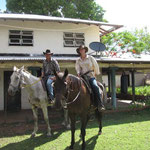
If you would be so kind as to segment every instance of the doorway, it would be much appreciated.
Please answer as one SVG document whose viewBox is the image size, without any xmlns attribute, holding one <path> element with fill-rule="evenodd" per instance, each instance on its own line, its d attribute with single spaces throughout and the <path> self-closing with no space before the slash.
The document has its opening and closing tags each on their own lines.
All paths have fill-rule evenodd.
<svg viewBox="0 0 150 150">
<path fill-rule="evenodd" d="M 10 77 L 13 72 L 11 71 L 4 71 L 4 110 L 7 111 L 20 111 L 21 109 L 21 90 L 18 91 L 15 95 L 16 96 L 10 96 L 8 93 L 8 89 L 10 81 Z"/>
</svg>

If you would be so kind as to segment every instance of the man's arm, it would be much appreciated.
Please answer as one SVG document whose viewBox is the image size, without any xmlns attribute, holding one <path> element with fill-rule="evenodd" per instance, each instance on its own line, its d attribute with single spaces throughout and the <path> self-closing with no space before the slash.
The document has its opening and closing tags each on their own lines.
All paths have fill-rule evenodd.
<svg viewBox="0 0 150 150">
<path fill-rule="evenodd" d="M 91 56 L 91 60 L 93 64 L 94 68 L 94 71 L 95 75 L 99 75 L 100 73 L 99 66 L 96 60 L 93 56 Z"/>
<path fill-rule="evenodd" d="M 44 72 L 42 70 L 41 75 L 41 77 L 44 77 Z"/>
<path fill-rule="evenodd" d="M 80 68 L 78 60 L 77 60 L 75 65 L 75 69 L 77 73 L 77 76 L 80 77 Z"/>
<path fill-rule="evenodd" d="M 57 61 L 58 60 L 54 60 L 55 64 L 55 69 L 57 73 L 60 72 L 60 67 Z"/>
<path fill-rule="evenodd" d="M 41 77 L 44 77 L 44 60 L 43 63 L 41 74 Z"/>
</svg>

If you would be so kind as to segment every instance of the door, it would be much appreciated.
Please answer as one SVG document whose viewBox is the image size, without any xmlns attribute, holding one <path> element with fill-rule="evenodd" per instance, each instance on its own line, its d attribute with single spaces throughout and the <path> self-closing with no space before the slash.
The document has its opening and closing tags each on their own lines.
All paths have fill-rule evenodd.
<svg viewBox="0 0 150 150">
<path fill-rule="evenodd" d="M 8 93 L 8 89 L 10 81 L 10 77 L 13 72 L 11 71 L 4 71 L 4 107 L 5 111 L 17 111 L 21 110 L 21 90 L 18 91 L 15 95 L 16 96 L 10 96 Z"/>
</svg>

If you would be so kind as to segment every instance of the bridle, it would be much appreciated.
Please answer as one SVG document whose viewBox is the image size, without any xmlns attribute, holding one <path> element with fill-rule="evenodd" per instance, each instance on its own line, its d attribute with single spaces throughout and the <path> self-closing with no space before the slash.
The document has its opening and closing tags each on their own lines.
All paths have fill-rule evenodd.
<svg viewBox="0 0 150 150">
<path fill-rule="evenodd" d="M 9 86 L 13 88 L 14 92 L 20 91 L 19 90 L 20 85 L 21 87 L 21 80 L 22 76 L 20 74 L 19 81 L 19 82 L 17 86 L 14 85 L 10 83 Z"/>
<path fill-rule="evenodd" d="M 15 86 L 10 83 L 9 86 L 10 86 L 14 89 L 14 93 L 15 92 L 19 91 L 19 87 L 18 89 L 19 85 L 17 86 Z M 20 83 L 20 82 L 19 81 L 19 83 Z"/>
<path fill-rule="evenodd" d="M 75 90 L 71 89 L 71 84 L 67 83 L 67 89 L 66 87 L 67 91 L 65 97 L 64 95 L 65 100 L 64 98 L 65 104 L 65 105 L 69 105 L 74 103 L 78 98 L 81 92 L 81 84 L 82 80 L 80 80 L 80 86 L 79 84 L 80 87 L 78 92 L 74 99 L 68 102 L 69 98 L 69 97 L 71 93 L 72 92 Z"/>
<path fill-rule="evenodd" d="M 14 86 L 14 85 L 10 83 L 9 86 L 11 86 L 13 88 L 14 92 L 15 92 L 19 91 L 19 88 L 25 88 L 30 87 L 39 82 L 40 80 L 41 82 L 41 78 L 40 78 L 36 81 L 30 84 L 27 84 L 27 85 L 23 83 L 23 78 L 24 78 L 22 74 L 21 75 L 20 73 L 19 82 L 18 86 Z M 27 73 L 28 73 L 28 72 L 27 71 Z"/>
</svg>

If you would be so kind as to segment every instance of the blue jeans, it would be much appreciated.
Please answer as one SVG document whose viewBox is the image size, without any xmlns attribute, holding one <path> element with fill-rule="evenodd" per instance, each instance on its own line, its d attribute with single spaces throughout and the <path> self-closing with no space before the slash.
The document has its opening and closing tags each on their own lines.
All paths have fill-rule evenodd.
<svg viewBox="0 0 150 150">
<path fill-rule="evenodd" d="M 99 87 L 95 78 L 90 78 L 89 81 L 90 84 L 93 92 L 94 94 L 94 99 L 96 99 L 96 104 L 97 102 L 99 106 L 103 106 L 102 100 L 100 92 Z"/>
<path fill-rule="evenodd" d="M 54 98 L 53 88 L 52 83 L 54 81 L 49 78 L 54 76 L 53 75 L 49 75 L 47 81 L 47 83 L 46 83 L 49 96 L 52 101 Z"/>
</svg>

